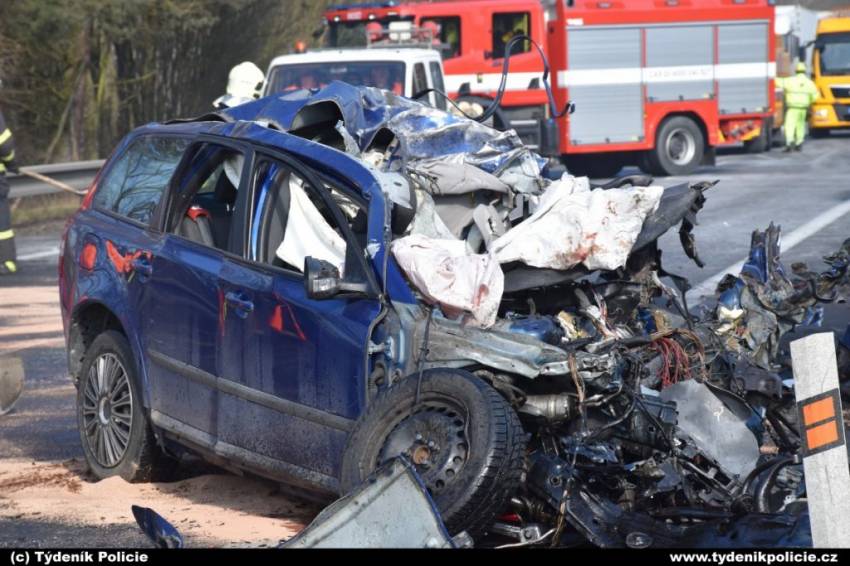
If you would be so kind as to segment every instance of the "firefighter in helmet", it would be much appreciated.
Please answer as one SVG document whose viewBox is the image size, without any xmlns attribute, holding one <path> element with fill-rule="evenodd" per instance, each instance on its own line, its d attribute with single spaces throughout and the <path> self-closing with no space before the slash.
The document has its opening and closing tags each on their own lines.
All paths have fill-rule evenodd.
<svg viewBox="0 0 850 566">
<path fill-rule="evenodd" d="M 6 172 L 17 173 L 18 169 L 15 160 L 15 149 L 11 130 L 7 126 L 3 114 L 0 110 L 0 276 L 17 272 L 16 253 L 14 239 L 14 234 L 11 224 L 11 211 L 9 201 L 10 186 L 6 177 Z"/>
<path fill-rule="evenodd" d="M 786 143 L 785 151 L 800 150 L 805 137 L 805 131 L 808 109 L 819 94 L 816 84 L 806 75 L 806 65 L 802 62 L 798 62 L 796 66 L 796 72 L 794 76 L 778 78 L 776 80 L 778 86 L 784 91 L 785 105 L 785 114 L 783 127 Z"/>
</svg>

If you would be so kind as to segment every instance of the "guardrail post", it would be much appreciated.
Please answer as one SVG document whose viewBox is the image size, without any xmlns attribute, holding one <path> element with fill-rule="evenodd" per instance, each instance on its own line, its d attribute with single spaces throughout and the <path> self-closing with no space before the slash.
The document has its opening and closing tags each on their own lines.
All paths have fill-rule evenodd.
<svg viewBox="0 0 850 566">
<path fill-rule="evenodd" d="M 818 333 L 793 341 L 790 345 L 798 411 L 798 424 L 801 433 L 803 462 L 813 542 L 815 548 L 850 548 L 850 530 L 846 526 L 846 521 L 850 514 L 850 472 L 845 441 L 845 436 L 833 333 Z"/>
</svg>

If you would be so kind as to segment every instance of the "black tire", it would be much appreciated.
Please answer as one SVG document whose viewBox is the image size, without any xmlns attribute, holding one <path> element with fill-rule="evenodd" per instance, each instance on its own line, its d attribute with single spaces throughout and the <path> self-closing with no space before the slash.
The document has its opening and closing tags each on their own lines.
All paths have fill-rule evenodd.
<svg viewBox="0 0 850 566">
<path fill-rule="evenodd" d="M 117 475 L 129 482 L 142 482 L 164 479 L 173 468 L 174 461 L 166 456 L 157 445 L 143 404 L 137 366 L 126 338 L 118 331 L 106 331 L 96 338 L 87 351 L 83 361 L 77 391 L 77 421 L 85 458 L 94 475 L 100 479 Z"/>
<path fill-rule="evenodd" d="M 486 531 L 517 489 L 524 469 L 526 436 L 514 410 L 496 390 L 470 373 L 460 370 L 438 369 L 423 372 L 419 402 L 415 407 L 417 376 L 407 377 L 380 394 L 358 420 L 350 436 L 343 455 L 341 485 L 343 494 L 358 485 L 382 463 L 404 452 L 421 474 L 451 535 L 465 530 L 474 537 Z"/>
<path fill-rule="evenodd" d="M 658 171 L 653 165 L 652 161 L 650 158 L 651 151 L 642 151 L 644 152 L 639 152 L 636 160 L 636 164 L 641 171 L 646 174 L 650 175 L 654 175 L 663 174 Z"/>
<path fill-rule="evenodd" d="M 564 161 L 569 173 L 576 176 L 587 176 L 593 179 L 610 178 L 615 177 L 624 166 L 624 160 L 619 154 L 601 154 L 600 155 L 572 156 L 567 157 Z"/>
<path fill-rule="evenodd" d="M 657 132 L 655 148 L 647 155 L 654 175 L 686 175 L 691 173 L 699 166 L 703 159 L 705 150 L 705 141 L 701 130 L 697 124 L 689 118 L 682 116 L 674 116 L 664 121 Z"/>
<path fill-rule="evenodd" d="M 785 141 L 784 128 L 780 127 L 774 130 L 772 134 L 771 141 L 772 147 L 785 147 Z"/>
<path fill-rule="evenodd" d="M 809 133 L 812 138 L 816 138 L 818 139 L 828 137 L 830 134 L 830 129 L 826 128 L 813 128 L 809 127 Z"/>
<path fill-rule="evenodd" d="M 751 140 L 744 141 L 744 148 L 747 153 L 754 154 L 765 152 L 770 150 L 772 143 L 772 120 L 766 120 L 763 124 L 759 135 Z"/>
</svg>

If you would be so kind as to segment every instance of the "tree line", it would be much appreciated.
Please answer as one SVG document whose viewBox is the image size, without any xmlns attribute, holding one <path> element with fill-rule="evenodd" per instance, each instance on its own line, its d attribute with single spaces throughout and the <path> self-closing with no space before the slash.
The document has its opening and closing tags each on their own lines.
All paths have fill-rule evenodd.
<svg viewBox="0 0 850 566">
<path fill-rule="evenodd" d="M 290 51 L 297 39 L 316 44 L 312 32 L 321 26 L 321 14 L 331 0 L 1 0 L 0 9 L 0 106 L 15 133 L 21 164 L 92 159 L 107 156 L 117 141 L 132 128 L 153 121 L 203 114 L 210 109 L 212 101 L 224 92 L 230 67 L 248 59 L 264 69 L 272 57 Z"/>
</svg>

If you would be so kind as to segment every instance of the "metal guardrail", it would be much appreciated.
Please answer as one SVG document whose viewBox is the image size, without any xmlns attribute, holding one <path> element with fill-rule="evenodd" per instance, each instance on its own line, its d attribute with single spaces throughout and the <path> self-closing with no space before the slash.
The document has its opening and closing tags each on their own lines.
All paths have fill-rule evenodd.
<svg viewBox="0 0 850 566">
<path fill-rule="evenodd" d="M 85 161 L 40 165 L 24 168 L 49 177 L 66 184 L 78 190 L 87 189 L 103 164 L 104 160 Z M 24 175 L 9 174 L 8 178 L 11 187 L 10 198 L 18 198 L 56 193 L 61 191 L 55 187 L 49 185 Z"/>
</svg>

